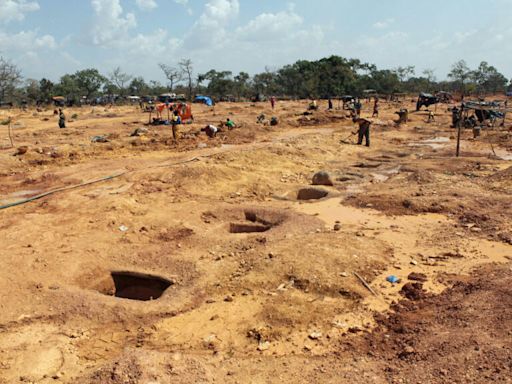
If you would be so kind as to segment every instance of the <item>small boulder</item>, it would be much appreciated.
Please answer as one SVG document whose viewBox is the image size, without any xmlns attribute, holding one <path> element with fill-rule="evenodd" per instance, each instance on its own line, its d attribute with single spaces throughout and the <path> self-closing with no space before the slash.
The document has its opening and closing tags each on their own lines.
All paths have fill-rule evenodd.
<svg viewBox="0 0 512 384">
<path fill-rule="evenodd" d="M 140 128 L 136 128 L 130 135 L 131 137 L 138 136 L 142 136 L 148 133 L 148 129 L 144 127 L 138 127 Z"/>
<path fill-rule="evenodd" d="M 322 171 L 318 171 L 320 172 L 315 173 L 312 179 L 312 184 L 315 185 L 319 185 L 332 186 L 333 182 L 328 172 Z"/>
<path fill-rule="evenodd" d="M 19 146 L 14 154 L 14 156 L 17 156 L 22 155 L 26 153 L 27 153 L 28 149 L 28 146 L 20 146 L 20 148 Z"/>
<path fill-rule="evenodd" d="M 328 195 L 328 191 L 318 188 L 313 188 L 309 187 L 311 188 L 303 188 L 298 191 L 297 195 L 297 199 L 300 200 L 314 200 L 323 198 L 327 196 Z"/>
</svg>

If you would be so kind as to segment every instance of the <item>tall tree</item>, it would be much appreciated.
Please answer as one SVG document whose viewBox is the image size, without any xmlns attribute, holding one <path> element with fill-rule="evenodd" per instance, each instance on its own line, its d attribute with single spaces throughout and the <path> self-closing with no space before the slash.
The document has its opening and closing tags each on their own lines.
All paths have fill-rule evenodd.
<svg viewBox="0 0 512 384">
<path fill-rule="evenodd" d="M 107 80 L 104 76 L 101 75 L 97 69 L 84 69 L 86 70 L 77 71 L 73 76 L 75 81 L 78 88 L 82 94 L 81 96 L 84 96 L 88 99 L 96 95 Z"/>
<path fill-rule="evenodd" d="M 250 79 L 250 75 L 248 73 L 244 72 L 240 72 L 239 74 L 234 77 L 235 85 L 237 96 L 239 98 L 243 96 L 247 96 L 248 80 Z"/>
<path fill-rule="evenodd" d="M 187 80 L 188 94 L 188 100 L 192 100 L 193 84 L 193 64 L 191 60 L 189 59 L 183 59 L 179 62 L 179 66 L 181 71 L 182 76 Z"/>
<path fill-rule="evenodd" d="M 4 101 L 7 96 L 11 96 L 21 80 L 21 72 L 19 68 L 14 64 L 0 56 L 0 101 Z"/>
<path fill-rule="evenodd" d="M 116 67 L 110 74 L 109 77 L 110 81 L 118 88 L 120 95 L 124 95 L 126 88 L 127 85 L 133 77 L 133 76 L 123 72 L 122 71 L 120 67 Z"/>
<path fill-rule="evenodd" d="M 50 102 L 52 95 L 53 97 L 54 87 L 54 83 L 49 80 L 45 78 L 42 78 L 39 82 L 40 96 L 40 100 L 43 102 Z"/>
<path fill-rule="evenodd" d="M 412 76 L 415 74 L 415 68 L 414 66 L 410 66 L 402 67 L 400 66 L 393 70 L 393 72 L 395 72 L 399 79 L 402 84 Z"/>
<path fill-rule="evenodd" d="M 128 89 L 131 95 L 136 95 L 140 96 L 147 95 L 149 91 L 149 87 L 146 83 L 143 77 L 137 77 L 133 78 L 128 87 Z"/>
<path fill-rule="evenodd" d="M 471 72 L 467 64 L 464 60 L 460 60 L 453 64 L 451 70 L 448 75 L 449 78 L 456 82 L 460 91 L 464 96 L 466 89 L 466 81 L 470 78 Z"/>
<path fill-rule="evenodd" d="M 478 93 L 495 93 L 498 91 L 502 91 L 506 88 L 507 80 L 494 66 L 490 65 L 485 61 L 482 61 L 477 69 L 471 73 L 471 78 L 475 81 Z"/>
<path fill-rule="evenodd" d="M 180 81 L 181 81 L 182 77 L 182 73 L 175 67 L 170 66 L 166 64 L 160 63 L 159 66 L 164 73 L 165 76 L 169 82 L 169 88 L 170 92 L 173 92 L 175 84 Z"/>
</svg>

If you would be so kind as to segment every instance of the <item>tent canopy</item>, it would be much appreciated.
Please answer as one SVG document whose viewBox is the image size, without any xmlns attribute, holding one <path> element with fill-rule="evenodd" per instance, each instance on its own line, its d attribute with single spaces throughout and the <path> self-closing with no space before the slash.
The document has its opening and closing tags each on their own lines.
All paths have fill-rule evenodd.
<svg viewBox="0 0 512 384">
<path fill-rule="evenodd" d="M 195 97 L 194 102 L 197 103 L 203 103 L 207 105 L 207 106 L 211 106 L 213 105 L 213 101 L 210 97 L 206 96 L 199 95 Z"/>
</svg>

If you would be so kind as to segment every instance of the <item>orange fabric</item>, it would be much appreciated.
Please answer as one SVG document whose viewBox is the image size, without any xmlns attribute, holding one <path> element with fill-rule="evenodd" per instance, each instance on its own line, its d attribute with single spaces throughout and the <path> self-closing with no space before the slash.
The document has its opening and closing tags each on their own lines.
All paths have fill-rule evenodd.
<svg viewBox="0 0 512 384">
<path fill-rule="evenodd" d="M 180 117 L 182 122 L 183 122 L 194 119 L 193 118 L 191 105 L 186 103 L 171 103 L 167 105 L 164 103 L 160 103 L 162 104 L 157 104 L 156 107 L 157 111 L 161 114 L 165 109 L 169 109 L 171 111 L 178 110 L 178 114 Z"/>
</svg>

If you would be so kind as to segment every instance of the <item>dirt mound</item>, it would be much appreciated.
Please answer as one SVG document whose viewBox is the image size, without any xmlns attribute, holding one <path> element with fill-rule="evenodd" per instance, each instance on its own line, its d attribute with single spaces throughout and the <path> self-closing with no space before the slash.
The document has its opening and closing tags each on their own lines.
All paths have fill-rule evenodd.
<svg viewBox="0 0 512 384">
<path fill-rule="evenodd" d="M 373 334 L 366 336 L 366 346 L 372 358 L 383 362 L 388 382 L 435 383 L 457 382 L 462 383 L 507 382 L 512 375 L 512 365 L 510 357 L 512 352 L 512 314 L 510 310 L 512 303 L 512 278 L 509 267 L 498 269 L 488 267 L 480 270 L 473 278 L 458 282 L 439 296 L 425 297 L 412 302 L 406 300 L 394 306 L 394 312 L 387 317 L 378 317 L 379 326 Z"/>
</svg>

